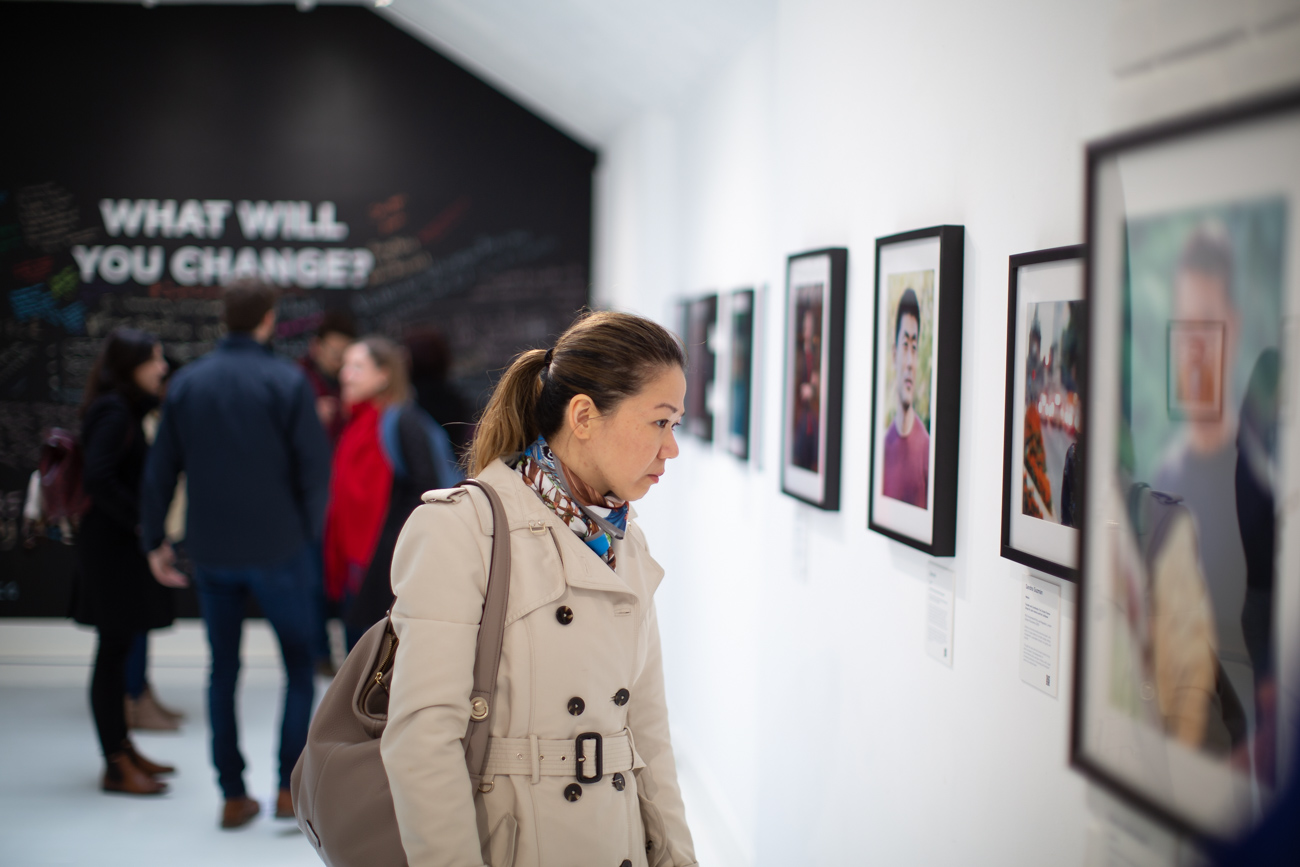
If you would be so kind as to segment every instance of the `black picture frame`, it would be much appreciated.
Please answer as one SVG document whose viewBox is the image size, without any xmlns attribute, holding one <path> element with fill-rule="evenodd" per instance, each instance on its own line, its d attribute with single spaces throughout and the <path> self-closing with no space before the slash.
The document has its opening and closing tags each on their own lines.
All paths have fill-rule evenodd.
<svg viewBox="0 0 1300 867">
<path fill-rule="evenodd" d="M 953 556 L 956 545 L 964 253 L 964 226 L 942 225 L 883 237 L 876 240 L 872 398 L 868 492 L 868 529 L 936 557 Z M 924 313 L 924 289 L 918 294 L 912 285 L 902 290 L 919 295 L 925 325 L 918 323 L 917 346 L 918 364 L 928 364 L 931 385 L 914 384 L 914 402 L 919 389 L 933 390 L 928 438 L 932 440 L 924 482 L 924 506 L 920 506 L 916 484 L 905 484 L 906 492 L 885 493 L 886 486 L 894 487 L 882 464 L 890 433 L 883 425 L 890 413 L 881 407 L 893 363 L 883 354 L 897 339 L 885 333 L 898 317 L 885 313 L 893 289 L 884 285 L 888 280 L 927 273 L 933 281 L 930 314 Z M 910 272 L 896 271 L 882 264 L 886 256 L 924 266 Z M 933 346 L 927 362 L 920 358 L 928 324 Z M 938 328 L 938 341 L 933 338 L 934 323 Z"/>
<path fill-rule="evenodd" d="M 1106 632 L 1104 609 L 1114 604 L 1113 585 L 1122 577 L 1111 554 L 1120 546 L 1104 541 L 1107 533 L 1115 537 L 1130 504 L 1111 505 L 1122 485 L 1102 486 L 1119 449 L 1101 440 L 1119 438 L 1107 430 L 1122 410 L 1110 392 L 1124 388 L 1103 382 L 1120 378 L 1113 370 L 1124 358 L 1102 357 L 1103 346 L 1120 340 L 1100 329 L 1114 329 L 1114 307 L 1132 309 L 1116 283 L 1133 273 L 1127 221 L 1121 228 L 1111 221 L 1109 196 L 1120 198 L 1126 221 L 1132 213 L 1167 215 L 1147 202 L 1133 204 L 1133 187 L 1115 186 L 1116 162 L 1128 154 L 1140 155 L 1143 167 L 1158 165 L 1165 148 L 1178 148 L 1176 211 L 1212 210 L 1238 197 L 1258 196 L 1262 185 L 1257 174 L 1233 191 L 1231 179 L 1240 165 L 1269 165 L 1259 160 L 1207 167 L 1213 154 L 1241 153 L 1240 140 L 1288 133 L 1292 142 L 1300 128 L 1300 89 L 1292 89 L 1120 134 L 1088 144 L 1086 151 L 1085 223 L 1086 230 L 1085 293 L 1089 307 L 1089 325 L 1085 332 L 1085 435 L 1081 441 L 1084 516 L 1080 552 L 1070 744 L 1070 765 L 1131 807 L 1182 834 L 1208 841 L 1226 841 L 1249 831 L 1271 804 L 1255 805 L 1248 793 L 1235 815 L 1221 815 L 1187 799 L 1213 794 L 1204 775 L 1196 785 L 1157 789 L 1153 780 L 1133 775 L 1154 760 L 1165 765 L 1165 778 L 1173 779 L 1183 772 L 1173 768 L 1190 750 L 1173 751 L 1167 734 L 1162 753 L 1149 761 L 1145 753 L 1130 751 L 1121 756 L 1102 755 L 1100 732 L 1115 743 L 1114 708 L 1104 707 L 1111 719 L 1094 720 L 1090 681 L 1111 661 L 1106 655 L 1116 636 Z M 1300 149 L 1291 145 L 1271 168 L 1281 177 L 1264 188 L 1287 191 L 1291 220 L 1300 209 Z M 1293 609 L 1274 612 L 1274 636 L 1299 622 Z M 1285 375 L 1294 378 L 1300 371 L 1293 345 L 1283 352 Z M 1277 563 L 1294 557 L 1295 543 L 1278 534 Z M 1278 568 L 1274 578 L 1294 587 L 1300 575 Z M 1282 303 L 1296 304 L 1294 283 L 1282 285 Z M 1300 245 L 1283 247 L 1292 269 L 1300 259 Z M 1168 353 L 1163 341 L 1155 339 L 1159 352 Z M 1212 187 L 1199 187 L 1205 178 L 1213 179 Z M 1278 484 L 1294 485 L 1294 475 Z M 1277 694 L 1285 694 L 1289 686 L 1281 684 Z M 1279 788 L 1285 782 L 1279 767 Z"/>
<path fill-rule="evenodd" d="M 687 432 L 706 442 L 712 442 L 714 435 L 714 419 L 711 400 L 716 378 L 716 355 L 712 346 L 712 336 L 717 325 L 718 297 L 715 293 L 692 299 L 686 304 L 685 339 L 687 351 L 687 383 L 686 410 L 683 422 Z"/>
<path fill-rule="evenodd" d="M 1018 443 L 1016 419 L 1020 412 L 1021 384 L 1018 377 L 1018 366 L 1022 356 L 1021 334 L 1019 329 L 1022 297 L 1020 281 L 1021 269 L 1031 266 L 1061 263 L 1077 263 L 1079 271 L 1078 303 L 1087 305 L 1083 298 L 1082 271 L 1086 246 L 1077 244 L 1012 255 L 1009 259 L 1009 272 L 1004 447 L 1000 556 L 1045 574 L 1076 582 L 1078 575 L 1078 532 L 1076 527 L 1070 547 L 1073 558 L 1047 556 L 1042 547 L 1036 546 L 1037 553 L 1016 546 L 1013 531 L 1013 519 L 1020 504 L 1013 481 L 1018 466 L 1023 474 L 1024 448 L 1023 436 Z M 1081 381 L 1087 360 L 1081 358 L 1078 368 L 1078 376 Z M 1077 326 L 1086 330 L 1086 316 Z M 1076 479 L 1081 487 L 1081 479 L 1077 478 L 1078 465 L 1076 457 Z M 1071 425 L 1081 431 L 1082 425 L 1075 422 Z"/>
<path fill-rule="evenodd" d="M 726 445 L 728 451 L 742 461 L 748 461 L 750 453 L 751 428 L 755 418 L 753 404 L 753 384 L 756 292 L 748 288 L 731 291 L 727 307 L 729 332 L 728 353 L 729 358 L 727 408 Z"/>
<path fill-rule="evenodd" d="M 825 511 L 840 509 L 844 341 L 848 253 L 846 248 L 826 248 L 790 255 L 787 260 L 784 330 L 785 356 L 783 387 L 781 486 L 782 492 Z M 805 320 L 814 331 L 815 352 L 807 350 L 808 342 L 803 336 Z"/>
</svg>

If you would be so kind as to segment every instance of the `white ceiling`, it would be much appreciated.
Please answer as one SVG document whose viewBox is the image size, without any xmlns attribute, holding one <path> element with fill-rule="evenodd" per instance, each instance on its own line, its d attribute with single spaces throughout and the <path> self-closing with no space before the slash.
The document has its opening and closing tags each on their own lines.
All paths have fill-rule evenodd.
<svg viewBox="0 0 1300 867">
<path fill-rule="evenodd" d="M 777 15 L 777 0 L 542 0 L 393 0 L 392 4 L 376 11 L 422 38 L 498 88 L 580 140 L 594 147 L 606 142 L 621 125 L 643 109 L 675 106 L 703 77 L 727 61 Z"/>
<path fill-rule="evenodd" d="M 393 0 L 376 12 L 426 42 L 572 136 L 594 148 L 606 143 L 622 124 L 644 109 L 674 107 L 709 73 L 726 63 L 777 15 L 778 0 L 466 0 Z M 227 2 L 264 3 L 268 0 L 107 0 L 111 2 L 139 2 L 143 5 Z M 297 5 L 308 13 L 318 0 L 270 0 Z M 373 7 L 375 0 L 319 0 L 323 3 L 351 3 Z"/>
</svg>

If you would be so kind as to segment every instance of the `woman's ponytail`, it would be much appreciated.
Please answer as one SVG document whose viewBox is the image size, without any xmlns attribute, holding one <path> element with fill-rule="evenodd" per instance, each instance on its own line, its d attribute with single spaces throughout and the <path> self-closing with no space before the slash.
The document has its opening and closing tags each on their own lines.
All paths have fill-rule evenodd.
<svg viewBox="0 0 1300 867">
<path fill-rule="evenodd" d="M 497 385 L 487 406 L 478 422 L 473 442 L 468 452 L 469 474 L 474 477 L 500 456 L 522 451 L 539 436 L 536 407 L 543 385 L 540 374 L 547 365 L 548 350 L 534 348 L 519 355 L 511 364 Z"/>
<path fill-rule="evenodd" d="M 476 476 L 496 459 L 516 454 L 529 446 L 540 435 L 552 436 L 561 427 L 571 399 L 580 393 L 590 397 L 600 413 L 613 412 L 622 400 L 639 392 L 654 375 L 669 367 L 685 368 L 685 357 L 680 343 L 670 332 L 647 318 L 624 313 L 600 312 L 581 315 L 550 350 L 532 349 L 517 357 L 500 380 L 480 420 L 468 455 L 469 473 Z"/>
</svg>

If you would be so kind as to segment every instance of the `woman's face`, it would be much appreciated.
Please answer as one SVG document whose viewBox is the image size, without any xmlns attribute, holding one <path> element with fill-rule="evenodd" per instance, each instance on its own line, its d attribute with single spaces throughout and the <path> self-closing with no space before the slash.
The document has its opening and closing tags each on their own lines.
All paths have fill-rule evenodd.
<svg viewBox="0 0 1300 867">
<path fill-rule="evenodd" d="M 163 349 L 161 344 L 155 344 L 151 358 L 137 366 L 133 373 L 133 380 L 139 388 L 149 394 L 155 396 L 161 395 L 163 381 L 168 371 L 168 365 L 163 356 Z"/>
<path fill-rule="evenodd" d="M 686 379 L 680 367 L 671 366 L 649 381 L 640 392 L 623 400 L 613 412 L 594 418 L 584 457 L 594 471 L 587 483 L 603 492 L 611 492 L 621 500 L 632 501 L 642 498 L 665 472 L 666 461 L 680 454 L 674 432 L 681 419 L 685 407 Z"/>
<path fill-rule="evenodd" d="M 389 383 L 389 375 L 377 365 L 367 346 L 363 343 L 353 343 L 344 353 L 343 364 L 339 374 L 342 401 L 347 405 L 353 405 L 374 398 L 386 389 Z"/>
</svg>

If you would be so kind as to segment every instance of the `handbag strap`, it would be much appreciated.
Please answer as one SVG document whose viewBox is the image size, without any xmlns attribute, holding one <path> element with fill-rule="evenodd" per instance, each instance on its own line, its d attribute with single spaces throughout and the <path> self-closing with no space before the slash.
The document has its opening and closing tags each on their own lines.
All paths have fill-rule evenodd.
<svg viewBox="0 0 1300 867">
<path fill-rule="evenodd" d="M 489 500 L 493 515 L 493 530 L 490 566 L 484 608 L 477 639 L 471 703 L 471 715 L 464 740 L 467 767 L 474 788 L 478 790 L 488 761 L 491 708 L 501 657 L 511 570 L 511 555 L 509 527 L 503 504 L 497 492 L 488 484 L 476 479 L 462 481 L 463 486 L 473 485 L 481 489 Z"/>
</svg>

